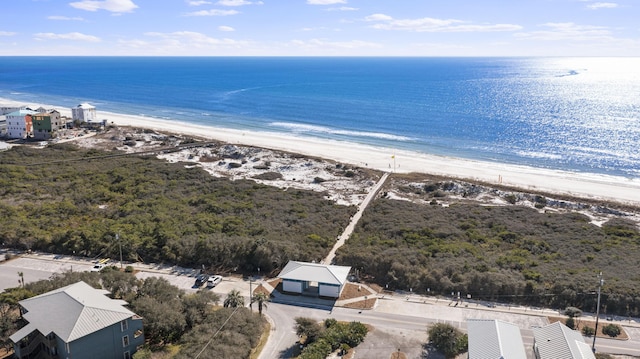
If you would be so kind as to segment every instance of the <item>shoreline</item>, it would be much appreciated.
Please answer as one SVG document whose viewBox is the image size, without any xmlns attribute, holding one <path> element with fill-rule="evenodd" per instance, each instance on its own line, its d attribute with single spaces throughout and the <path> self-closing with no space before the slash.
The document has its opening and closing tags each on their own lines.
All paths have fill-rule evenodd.
<svg viewBox="0 0 640 359">
<path fill-rule="evenodd" d="M 627 205 L 640 206 L 640 178 L 631 179 L 622 177 L 598 174 L 563 171 L 484 161 L 473 160 L 378 147 L 335 140 L 328 140 L 269 132 L 248 131 L 206 126 L 149 117 L 114 113 L 97 110 L 98 117 L 118 126 L 127 126 L 152 129 L 157 131 L 180 134 L 220 141 L 231 144 L 265 148 L 327 159 L 385 172 L 405 173 L 421 173 L 464 180 L 483 182 L 487 184 L 518 188 L 525 191 L 545 192 L 551 194 L 563 195 L 593 200 L 611 201 Z M 71 117 L 71 109 L 53 105 L 33 104 L 26 104 L 37 107 L 54 108 L 65 116 Z M 25 104 L 11 99 L 0 98 L 0 104 L 20 106 Z"/>
</svg>

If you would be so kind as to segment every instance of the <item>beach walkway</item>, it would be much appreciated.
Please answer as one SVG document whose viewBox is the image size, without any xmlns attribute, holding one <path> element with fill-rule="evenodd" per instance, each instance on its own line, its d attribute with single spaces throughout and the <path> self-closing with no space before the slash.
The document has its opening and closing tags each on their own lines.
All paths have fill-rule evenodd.
<svg viewBox="0 0 640 359">
<path fill-rule="evenodd" d="M 360 205 L 359 204 L 358 210 L 354 216 L 352 217 L 350 222 L 340 236 L 327 256 L 322 262 L 324 264 L 331 264 L 335 256 L 335 252 L 344 244 L 351 234 L 361 217 L 363 212 L 371 201 L 376 195 L 379 191 L 387 179 L 390 173 L 385 172 L 382 176 L 378 182 L 371 190 Z"/>
</svg>

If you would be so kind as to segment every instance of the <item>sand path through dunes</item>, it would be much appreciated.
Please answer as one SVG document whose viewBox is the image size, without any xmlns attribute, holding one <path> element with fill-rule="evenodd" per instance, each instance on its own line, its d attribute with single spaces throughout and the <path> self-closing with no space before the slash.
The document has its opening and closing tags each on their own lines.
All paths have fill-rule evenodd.
<svg viewBox="0 0 640 359">
<path fill-rule="evenodd" d="M 322 263 L 327 264 L 331 264 L 335 257 L 335 253 L 337 249 L 344 245 L 346 241 L 349 237 L 355 228 L 363 213 L 366 208 L 379 191 L 387 179 L 390 173 L 385 172 L 378 182 L 371 190 L 360 205 L 359 204 L 358 210 L 349 223 L 334 245 L 332 249 Z"/>
</svg>

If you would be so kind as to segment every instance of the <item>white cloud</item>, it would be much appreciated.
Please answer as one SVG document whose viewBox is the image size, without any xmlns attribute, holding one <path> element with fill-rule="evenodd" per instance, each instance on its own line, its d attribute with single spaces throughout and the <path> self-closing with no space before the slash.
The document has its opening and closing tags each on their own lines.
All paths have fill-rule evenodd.
<svg viewBox="0 0 640 359">
<path fill-rule="evenodd" d="M 617 3 L 603 2 L 598 2 L 594 3 L 587 5 L 588 8 L 594 10 L 606 8 L 617 8 L 619 5 Z"/>
<path fill-rule="evenodd" d="M 238 11 L 234 10 L 228 10 L 212 9 L 210 10 L 204 10 L 188 13 L 184 15 L 187 16 L 224 16 L 235 15 L 239 13 Z"/>
<path fill-rule="evenodd" d="M 263 3 L 262 1 L 258 1 L 254 2 L 245 0 L 220 0 L 215 4 L 223 6 L 238 6 L 251 5 L 253 4 L 258 5 L 262 5 Z"/>
<path fill-rule="evenodd" d="M 73 32 L 71 33 L 62 34 L 50 33 L 38 33 L 34 34 L 35 40 L 68 40 L 79 41 L 96 42 L 100 42 L 101 40 L 100 38 L 90 35 L 83 34 L 78 32 Z"/>
<path fill-rule="evenodd" d="M 314 5 L 326 5 L 341 4 L 345 4 L 348 2 L 345 0 L 307 0 L 307 4 Z"/>
<path fill-rule="evenodd" d="M 600 26 L 580 25 L 568 22 L 570 23 L 552 23 L 542 24 L 542 26 L 549 29 L 524 33 L 518 33 L 514 35 L 519 38 L 552 41 L 564 41 L 568 40 L 579 41 L 608 40 L 612 40 L 613 38 L 611 32 L 608 28 Z"/>
<path fill-rule="evenodd" d="M 359 10 L 358 8 L 343 6 L 341 7 L 332 7 L 327 9 L 327 11 L 355 11 Z"/>
<path fill-rule="evenodd" d="M 178 32 L 166 33 L 152 32 L 144 33 L 148 36 L 162 39 L 168 44 L 183 48 L 196 47 L 194 48 L 215 47 L 223 45 L 227 46 L 230 45 L 235 46 L 243 43 L 232 39 L 220 39 L 209 37 L 204 34 L 198 32 L 184 31 L 180 31 Z"/>
<path fill-rule="evenodd" d="M 383 14 L 373 14 L 368 16 L 364 19 L 367 21 L 389 21 L 394 19 L 390 16 Z"/>
<path fill-rule="evenodd" d="M 437 19 L 428 17 L 415 19 L 394 19 L 390 16 L 383 14 L 375 14 L 365 17 L 365 21 L 372 22 L 378 22 L 371 27 L 382 30 L 399 30 L 419 32 L 489 32 L 516 31 L 522 29 L 521 25 L 509 24 L 475 24 L 460 20 L 454 19 Z"/>
<path fill-rule="evenodd" d="M 84 18 L 80 17 L 76 17 L 58 16 L 54 15 L 53 16 L 49 16 L 46 18 L 50 20 L 69 21 L 84 21 Z"/>
<path fill-rule="evenodd" d="M 212 2 L 208 1 L 189 1 L 187 2 L 189 6 L 199 6 L 203 5 L 212 4 Z"/>
<path fill-rule="evenodd" d="M 104 10 L 116 13 L 123 13 L 132 11 L 139 7 L 131 0 L 83 0 L 81 1 L 69 3 L 69 5 L 75 8 L 83 10 L 90 11 Z"/>
<path fill-rule="evenodd" d="M 13 36 L 17 34 L 18 33 L 5 31 L 0 31 L 0 36 Z"/>
<path fill-rule="evenodd" d="M 232 32 L 236 30 L 233 27 L 221 25 L 221 26 L 218 27 L 219 32 L 220 31 L 227 32 Z"/>
<path fill-rule="evenodd" d="M 381 48 L 382 46 L 376 43 L 357 40 L 345 41 L 329 41 L 322 39 L 311 39 L 309 40 L 295 40 L 291 41 L 291 44 L 306 49 L 325 49 L 329 48 L 338 49 L 345 49 L 368 48 Z"/>
</svg>

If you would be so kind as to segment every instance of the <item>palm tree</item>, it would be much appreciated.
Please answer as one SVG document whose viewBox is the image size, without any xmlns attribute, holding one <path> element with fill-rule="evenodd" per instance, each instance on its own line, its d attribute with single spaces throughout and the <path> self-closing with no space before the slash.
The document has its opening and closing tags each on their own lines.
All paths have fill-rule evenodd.
<svg viewBox="0 0 640 359">
<path fill-rule="evenodd" d="M 258 309 L 260 316 L 262 313 L 263 308 L 267 308 L 266 302 L 270 301 L 269 300 L 269 296 L 267 294 L 260 292 L 253 295 L 252 302 L 257 302 L 258 304 Z"/>
<path fill-rule="evenodd" d="M 244 306 L 244 298 L 239 291 L 234 289 L 235 290 L 232 290 L 228 293 L 226 298 L 223 303 L 224 307 L 230 307 L 235 308 Z"/>
<path fill-rule="evenodd" d="M 19 282 L 24 289 L 24 273 L 22 272 L 18 272 L 18 276 L 20 277 Z"/>
</svg>

